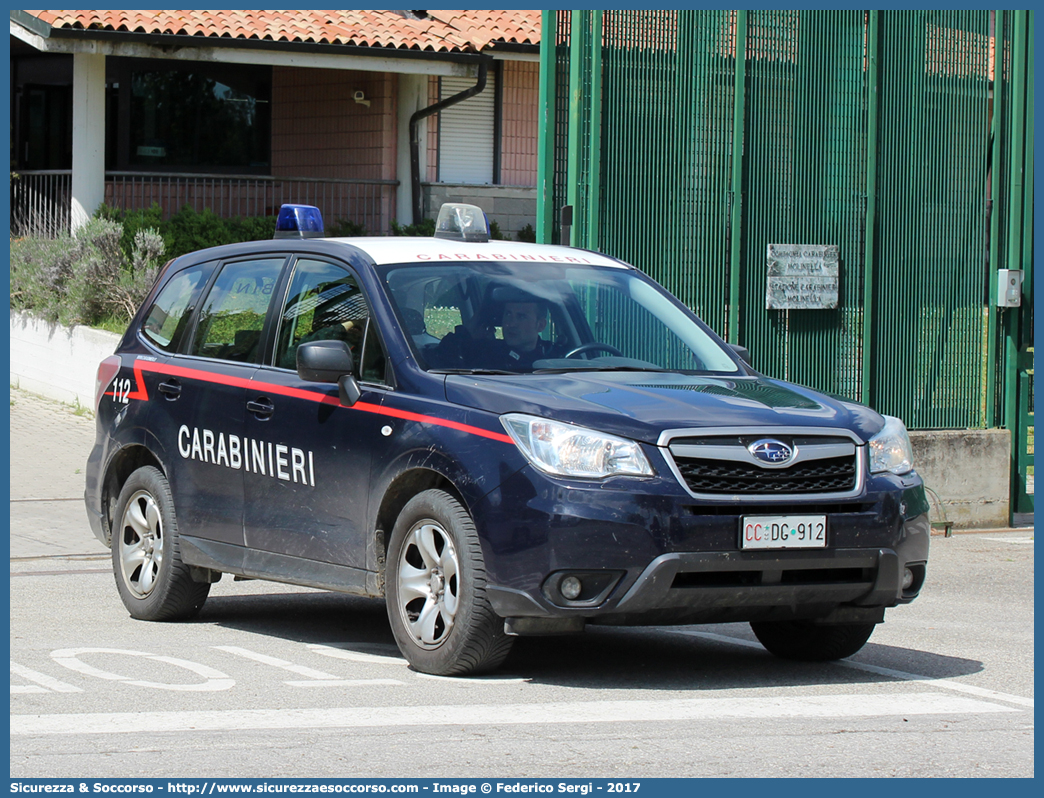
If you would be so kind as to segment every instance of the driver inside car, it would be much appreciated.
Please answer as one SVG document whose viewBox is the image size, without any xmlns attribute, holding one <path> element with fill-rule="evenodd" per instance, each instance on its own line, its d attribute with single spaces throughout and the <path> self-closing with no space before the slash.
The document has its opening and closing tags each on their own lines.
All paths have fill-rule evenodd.
<svg viewBox="0 0 1044 798">
<path fill-rule="evenodd" d="M 458 325 L 454 331 L 445 336 L 432 354 L 432 364 L 439 368 L 490 369 L 517 372 L 532 371 L 534 362 L 538 360 L 564 356 L 564 349 L 559 344 L 539 338 L 548 323 L 549 308 L 547 303 L 529 295 L 514 294 L 504 303 L 501 321 L 503 339 L 495 339 L 493 325 L 483 323 L 480 315 L 476 314 L 471 326 Z"/>
</svg>

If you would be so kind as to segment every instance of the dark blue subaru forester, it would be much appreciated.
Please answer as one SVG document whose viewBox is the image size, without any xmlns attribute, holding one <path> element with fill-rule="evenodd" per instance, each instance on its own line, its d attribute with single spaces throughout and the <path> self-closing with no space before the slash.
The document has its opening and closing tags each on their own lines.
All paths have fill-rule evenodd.
<svg viewBox="0 0 1044 798">
<path fill-rule="evenodd" d="M 490 241 L 481 209 L 446 205 L 434 239 L 316 237 L 315 208 L 285 206 L 275 240 L 202 250 L 169 263 L 113 354 L 98 367 L 97 443 L 89 459 L 85 498 L 94 532 L 111 550 L 118 592 L 133 617 L 152 620 L 182 620 L 199 612 L 213 583 L 230 574 L 385 598 L 392 631 L 405 658 L 421 672 L 455 674 L 491 670 L 505 660 L 514 636 L 581 632 L 587 624 L 677 624 L 746 621 L 769 651 L 784 658 L 824 660 L 850 656 L 864 645 L 886 609 L 915 599 L 925 579 L 930 527 L 922 482 L 912 469 L 909 440 L 902 422 L 859 405 L 761 375 L 670 294 L 633 267 L 601 254 L 571 248 Z"/>
</svg>

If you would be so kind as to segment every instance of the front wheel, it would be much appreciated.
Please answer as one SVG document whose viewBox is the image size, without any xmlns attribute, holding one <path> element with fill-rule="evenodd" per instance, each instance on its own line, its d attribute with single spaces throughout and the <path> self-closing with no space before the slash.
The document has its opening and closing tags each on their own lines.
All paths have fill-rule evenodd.
<svg viewBox="0 0 1044 798">
<path fill-rule="evenodd" d="M 485 595 L 486 576 L 478 535 L 470 515 L 458 501 L 444 491 L 432 489 L 422 492 L 409 501 L 398 517 L 389 544 L 386 587 L 387 608 L 392 631 L 400 650 L 409 663 L 417 670 L 435 675 L 459 675 L 493 670 L 501 664 L 509 653 L 513 639 L 503 633 L 503 620 L 495 615 Z"/>
<path fill-rule="evenodd" d="M 188 567 L 181 560 L 173 500 L 167 480 L 157 468 L 149 466 L 137 469 L 128 478 L 121 491 L 114 516 L 111 545 L 113 568 L 119 594 L 131 616 L 137 619 L 159 621 L 184 620 L 195 616 L 202 607 L 209 593 L 210 583 L 198 583 L 191 578 Z"/>
<path fill-rule="evenodd" d="M 876 623 L 819 624 L 809 621 L 781 621 L 777 622 L 751 622 L 750 625 L 756 637 L 769 652 L 780 658 L 803 661 L 828 661 L 840 659 L 853 655 L 863 647 L 873 633 Z"/>
</svg>

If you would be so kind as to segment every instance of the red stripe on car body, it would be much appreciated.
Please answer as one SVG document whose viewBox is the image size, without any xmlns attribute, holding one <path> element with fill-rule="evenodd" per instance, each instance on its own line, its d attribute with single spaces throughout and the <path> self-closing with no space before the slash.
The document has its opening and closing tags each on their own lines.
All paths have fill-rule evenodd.
<svg viewBox="0 0 1044 798">
<path fill-rule="evenodd" d="M 341 407 L 339 399 L 330 395 L 257 380 L 246 379 L 172 364 L 136 359 L 133 368 L 138 389 L 127 396 L 131 399 L 149 400 L 143 377 L 143 371 L 230 386 L 262 390 L 279 395 Z M 444 427 L 506 443 L 514 443 L 508 435 L 441 418 L 364 402 L 356 402 L 350 409 L 373 413 L 384 416 Z"/>
</svg>

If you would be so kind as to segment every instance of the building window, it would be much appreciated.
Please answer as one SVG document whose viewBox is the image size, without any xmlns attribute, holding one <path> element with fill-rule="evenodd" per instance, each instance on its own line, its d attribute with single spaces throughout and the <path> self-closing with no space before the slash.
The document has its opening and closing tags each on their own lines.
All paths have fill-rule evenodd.
<svg viewBox="0 0 1044 798">
<path fill-rule="evenodd" d="M 117 160 L 119 167 L 185 170 L 267 172 L 270 164 L 271 118 L 271 68 L 192 64 L 181 68 L 158 69 L 155 62 L 128 61 L 118 66 L 119 76 L 110 75 L 119 106 Z"/>
<path fill-rule="evenodd" d="M 488 74 L 486 86 L 482 92 L 440 112 L 438 126 L 439 152 L 437 180 L 442 183 L 493 184 L 499 182 L 498 69 L 491 69 Z M 440 82 L 440 101 L 475 86 L 475 78 L 441 77 Z"/>
</svg>

